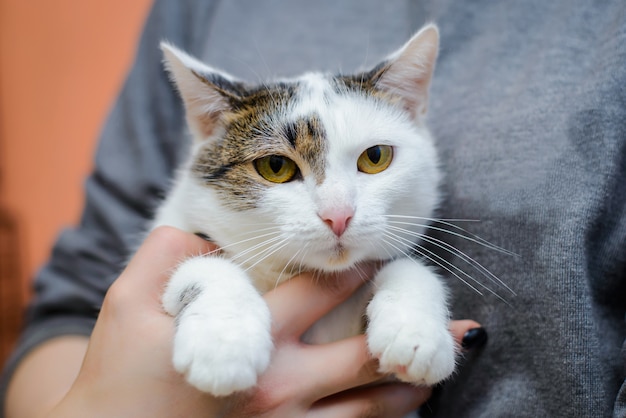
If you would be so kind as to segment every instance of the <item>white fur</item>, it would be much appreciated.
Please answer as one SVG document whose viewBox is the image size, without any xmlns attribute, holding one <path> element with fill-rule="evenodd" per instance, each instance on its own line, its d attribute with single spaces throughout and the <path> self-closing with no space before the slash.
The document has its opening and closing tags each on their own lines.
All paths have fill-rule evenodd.
<svg viewBox="0 0 626 418">
<path fill-rule="evenodd" d="M 270 335 L 271 321 L 269 310 L 250 281 L 245 272 L 228 260 L 217 257 L 196 257 L 182 263 L 170 280 L 163 296 L 163 305 L 166 311 L 177 318 L 178 326 L 174 341 L 174 355 L 173 360 L 175 368 L 186 375 L 187 381 L 199 389 L 220 396 L 251 387 L 256 383 L 257 375 L 263 372 L 269 364 L 272 342 Z M 183 307 L 180 297 L 187 290 L 195 287 L 199 293 L 192 303 Z"/>
<path fill-rule="evenodd" d="M 448 316 L 445 287 L 432 270 L 406 257 L 416 239 L 406 233 L 400 237 L 391 229 L 387 215 L 431 217 L 438 203 L 440 175 L 433 141 L 420 116 L 425 110 L 427 89 L 436 55 L 437 31 L 431 26 L 418 34 L 393 56 L 388 77 L 382 76 L 381 85 L 393 92 L 401 92 L 401 105 L 395 105 L 363 94 L 334 92 L 326 76 L 314 73 L 304 75 L 297 81 L 304 87 L 281 117 L 286 121 L 316 113 L 325 130 L 328 146 L 324 181 L 319 184 L 313 176 L 267 188 L 256 209 L 236 212 L 221 202 L 216 192 L 198 179 L 187 169 L 181 170 L 171 192 L 159 211 L 154 225 L 171 225 L 187 231 L 207 233 L 222 248 L 226 258 L 198 257 L 184 262 L 172 277 L 163 296 L 165 311 L 177 317 L 178 327 L 174 343 L 174 365 L 195 387 L 216 395 L 225 395 L 254 386 L 258 375 L 267 367 L 272 349 L 269 312 L 260 294 L 302 270 L 333 271 L 345 270 L 364 260 L 392 260 L 376 276 L 371 284 L 317 323 L 306 335 L 306 341 L 317 343 L 331 341 L 358 333 L 367 304 L 369 348 L 379 358 L 381 370 L 408 382 L 433 384 L 449 376 L 454 367 L 455 346 L 448 330 Z M 199 113 L 220 111 L 211 101 L 219 99 L 206 83 L 198 82 L 185 66 L 204 73 L 214 70 L 166 46 L 168 65 L 185 101 L 190 122 L 197 140 L 190 157 L 191 162 L 207 137 Z M 387 169 L 375 175 L 359 172 L 356 167 L 357 158 L 367 148 L 380 144 L 394 147 L 394 159 Z M 339 238 L 319 214 L 342 211 L 354 211 L 349 226 Z M 186 306 L 181 297 L 191 288 L 201 289 L 196 298 Z M 423 233 L 424 226 L 406 225 L 412 233 Z M 214 98 L 210 100 L 198 96 L 198 91 Z M 406 56 L 417 51 L 417 58 Z M 409 72 L 418 67 L 417 75 Z"/>
<path fill-rule="evenodd" d="M 449 316 L 445 302 L 446 298 L 445 291 L 436 275 L 428 268 L 411 259 L 405 258 L 396 260 L 386 265 L 376 276 L 375 281 L 376 291 L 367 308 L 367 315 L 370 322 L 367 332 L 369 348 L 379 360 L 381 372 L 394 374 L 403 381 L 432 385 L 446 378 L 453 372 L 455 361 L 454 357 L 455 349 L 454 342 L 446 326 Z"/>
</svg>

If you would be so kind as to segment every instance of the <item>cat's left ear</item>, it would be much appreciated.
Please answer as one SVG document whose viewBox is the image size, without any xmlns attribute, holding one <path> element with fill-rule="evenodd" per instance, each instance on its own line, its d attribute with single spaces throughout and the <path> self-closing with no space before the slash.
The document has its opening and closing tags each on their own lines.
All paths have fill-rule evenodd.
<svg viewBox="0 0 626 418">
<path fill-rule="evenodd" d="M 243 83 L 222 72 L 208 66 L 168 43 L 162 41 L 161 48 L 164 54 L 164 62 L 172 80 L 178 89 L 185 105 L 187 121 L 195 139 L 204 140 L 213 136 L 220 124 L 222 113 L 232 107 L 232 103 L 240 99 L 237 93 L 243 91 Z"/>
<path fill-rule="evenodd" d="M 428 99 L 429 89 L 438 53 L 439 43 L 439 33 L 436 25 L 430 24 L 423 28 L 416 34 L 401 48 L 392 54 L 388 58 L 380 67 L 375 70 L 371 80 L 375 83 L 375 87 L 387 92 L 393 96 L 398 97 L 407 111 L 416 119 L 426 114 L 428 106 Z"/>
</svg>

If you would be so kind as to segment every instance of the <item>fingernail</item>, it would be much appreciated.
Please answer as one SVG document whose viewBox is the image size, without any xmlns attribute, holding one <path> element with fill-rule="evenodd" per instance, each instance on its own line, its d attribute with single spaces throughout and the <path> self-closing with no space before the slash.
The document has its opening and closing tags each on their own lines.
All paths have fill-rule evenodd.
<svg viewBox="0 0 626 418">
<path fill-rule="evenodd" d="M 206 234 L 201 232 L 196 232 L 195 235 L 207 241 L 211 241 L 210 237 Z"/>
<path fill-rule="evenodd" d="M 486 343 L 488 339 L 488 335 L 485 329 L 481 327 L 475 328 L 469 330 L 464 334 L 461 345 L 463 349 L 468 350 L 475 349 L 481 347 Z"/>
</svg>

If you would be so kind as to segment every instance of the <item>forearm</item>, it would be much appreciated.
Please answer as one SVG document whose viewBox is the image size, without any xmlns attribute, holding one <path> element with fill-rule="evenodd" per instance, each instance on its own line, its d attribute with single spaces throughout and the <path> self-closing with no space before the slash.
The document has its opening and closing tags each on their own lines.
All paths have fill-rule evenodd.
<svg viewBox="0 0 626 418">
<path fill-rule="evenodd" d="M 22 360 L 13 375 L 9 384 L 5 408 L 6 418 L 37 418 L 45 416 L 65 395 L 74 381 L 79 371 L 87 348 L 88 338 L 83 336 L 62 336 L 48 341 L 35 349 Z"/>
</svg>

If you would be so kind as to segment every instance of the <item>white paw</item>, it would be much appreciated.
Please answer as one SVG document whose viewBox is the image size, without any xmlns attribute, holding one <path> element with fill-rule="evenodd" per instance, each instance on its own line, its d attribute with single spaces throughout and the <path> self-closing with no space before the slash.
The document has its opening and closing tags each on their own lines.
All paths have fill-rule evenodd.
<svg viewBox="0 0 626 418">
<path fill-rule="evenodd" d="M 368 330 L 368 343 L 370 351 L 379 361 L 379 369 L 382 373 L 395 375 L 400 380 L 415 384 L 433 385 L 449 377 L 454 372 L 456 351 L 454 341 L 445 324 L 424 318 L 416 318 L 409 323 L 400 321 L 396 322 L 391 318 L 383 324 L 370 323 Z"/>
<path fill-rule="evenodd" d="M 272 347 L 271 338 L 265 323 L 247 315 L 241 315 L 237 318 L 210 318 L 191 312 L 185 312 L 180 319 L 174 342 L 173 364 L 176 370 L 185 374 L 187 381 L 200 390 L 218 396 L 224 396 L 253 387 L 257 381 L 257 376 L 264 372 L 269 363 Z"/>
<path fill-rule="evenodd" d="M 175 314 L 177 327 L 174 339 L 173 362 L 175 369 L 185 375 L 187 381 L 199 390 L 218 396 L 226 396 L 255 386 L 258 377 L 268 367 L 273 346 L 270 333 L 271 321 L 268 307 L 240 269 L 225 260 L 212 260 L 208 263 L 194 259 L 184 263 L 173 276 L 163 299 L 164 306 L 168 312 Z M 174 301 L 184 301 L 189 294 L 193 294 L 186 305 L 173 308 Z M 208 279 L 198 280 L 197 275 L 207 276 L 207 272 L 220 283 L 213 283 Z"/>
<path fill-rule="evenodd" d="M 433 385 L 449 377 L 454 372 L 456 348 L 454 340 L 448 329 L 449 319 L 447 304 L 447 292 L 440 278 L 429 268 L 416 261 L 407 258 L 394 260 L 381 269 L 375 278 L 375 293 L 367 308 L 368 324 L 367 335 L 370 352 L 378 359 L 381 372 L 395 375 L 400 380 L 416 384 Z"/>
</svg>

